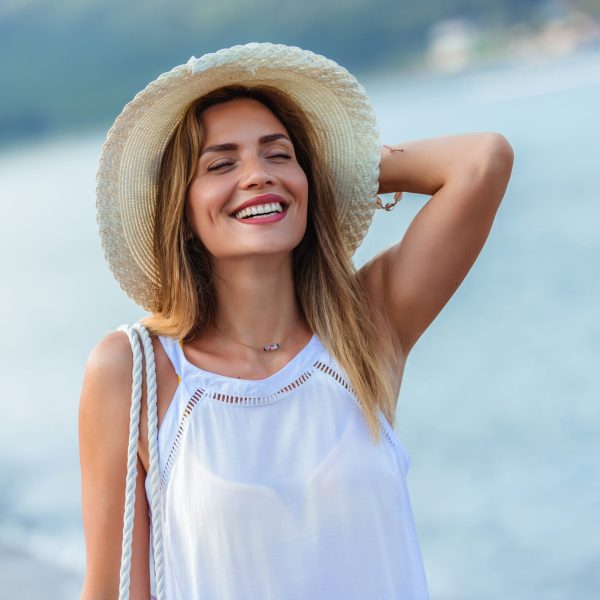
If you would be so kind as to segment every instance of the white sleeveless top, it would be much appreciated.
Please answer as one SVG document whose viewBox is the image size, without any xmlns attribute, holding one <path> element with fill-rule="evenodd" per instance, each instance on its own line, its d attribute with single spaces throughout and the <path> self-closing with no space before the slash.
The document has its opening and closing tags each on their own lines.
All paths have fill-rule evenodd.
<svg viewBox="0 0 600 600">
<path fill-rule="evenodd" d="M 282 369 L 264 380 L 242 380 L 204 371 L 187 361 L 177 340 L 159 338 L 181 381 L 159 430 L 159 443 L 165 588 L 167 600 L 367 600 L 422 600 L 428 598 L 426 580 L 406 483 L 409 456 L 381 411 L 378 415 L 382 433 L 381 444 L 375 444 L 346 374 L 314 334 L 309 343 Z M 150 480 L 146 478 L 146 494 L 150 499 Z"/>
</svg>

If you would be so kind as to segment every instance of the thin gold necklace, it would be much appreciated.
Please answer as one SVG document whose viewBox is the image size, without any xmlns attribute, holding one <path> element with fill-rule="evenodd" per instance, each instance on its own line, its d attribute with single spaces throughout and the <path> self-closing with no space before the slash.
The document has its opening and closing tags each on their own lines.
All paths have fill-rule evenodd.
<svg viewBox="0 0 600 600">
<path fill-rule="evenodd" d="M 261 348 L 254 347 L 234 339 L 227 335 L 215 325 L 213 324 L 214 328 L 226 338 L 240 345 L 250 348 L 254 350 L 260 350 Z M 280 342 L 273 342 L 275 343 L 266 344 L 262 346 L 262 350 L 266 352 L 277 351 L 280 347 Z"/>
</svg>

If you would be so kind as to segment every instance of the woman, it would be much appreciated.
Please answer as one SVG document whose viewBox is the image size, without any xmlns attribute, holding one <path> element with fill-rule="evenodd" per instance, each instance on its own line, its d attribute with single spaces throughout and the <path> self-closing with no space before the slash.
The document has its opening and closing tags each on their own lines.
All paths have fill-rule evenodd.
<svg viewBox="0 0 600 600">
<path fill-rule="evenodd" d="M 296 599 L 338 598 L 427 599 L 427 587 L 405 480 L 408 458 L 392 427 L 404 364 L 413 345 L 460 285 L 484 244 L 511 174 L 513 156 L 509 143 L 498 133 L 475 133 L 380 147 L 372 110 L 362 88 L 347 71 L 327 59 L 299 49 L 269 44 L 248 44 L 191 60 L 154 81 L 125 108 L 108 135 L 98 176 L 98 218 L 107 260 L 125 291 L 152 314 L 143 321 L 152 335 L 156 369 L 159 473 L 158 504 L 153 504 L 148 480 L 150 443 L 146 420 L 149 398 L 144 389 L 138 446 L 130 583 L 120 576 L 131 597 L 147 599 L 153 589 L 159 598 Z M 132 356 L 128 337 L 117 331 L 106 336 L 89 355 L 79 411 L 83 517 L 88 551 L 82 599 L 117 597 L 132 383 Z M 350 257 L 364 236 L 381 193 L 406 191 L 431 195 L 400 241 L 355 272 Z M 161 535 L 149 570 L 150 543 Z"/>
</svg>

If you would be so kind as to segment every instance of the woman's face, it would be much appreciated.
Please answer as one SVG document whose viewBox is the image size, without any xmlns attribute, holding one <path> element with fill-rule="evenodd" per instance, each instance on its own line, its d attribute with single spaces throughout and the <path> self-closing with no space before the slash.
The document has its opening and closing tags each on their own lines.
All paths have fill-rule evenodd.
<svg viewBox="0 0 600 600">
<path fill-rule="evenodd" d="M 308 184 L 306 176 L 296 159 L 293 145 L 285 128 L 269 109 L 254 99 L 237 99 L 206 108 L 201 118 L 205 133 L 204 142 L 194 178 L 188 191 L 187 214 L 193 229 L 215 259 L 289 252 L 300 243 L 305 232 L 307 218 Z M 254 208 L 240 213 L 240 209 L 250 201 Z M 252 210 L 265 215 L 248 216 Z"/>
</svg>

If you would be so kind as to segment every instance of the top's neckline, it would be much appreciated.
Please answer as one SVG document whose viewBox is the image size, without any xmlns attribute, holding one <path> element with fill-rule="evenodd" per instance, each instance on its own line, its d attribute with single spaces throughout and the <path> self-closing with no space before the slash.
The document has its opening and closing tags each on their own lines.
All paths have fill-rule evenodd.
<svg viewBox="0 0 600 600">
<path fill-rule="evenodd" d="M 206 384 L 219 384 L 239 388 L 244 387 L 251 391 L 263 393 L 268 389 L 273 389 L 286 384 L 297 377 L 300 372 L 307 369 L 309 364 L 314 362 L 315 355 L 322 345 L 318 337 L 314 332 L 309 340 L 281 369 L 264 379 L 245 379 L 232 377 L 203 369 L 188 360 L 178 340 L 172 340 L 175 344 L 180 355 L 181 375 L 182 379 L 191 378 L 205 380 Z"/>
</svg>

